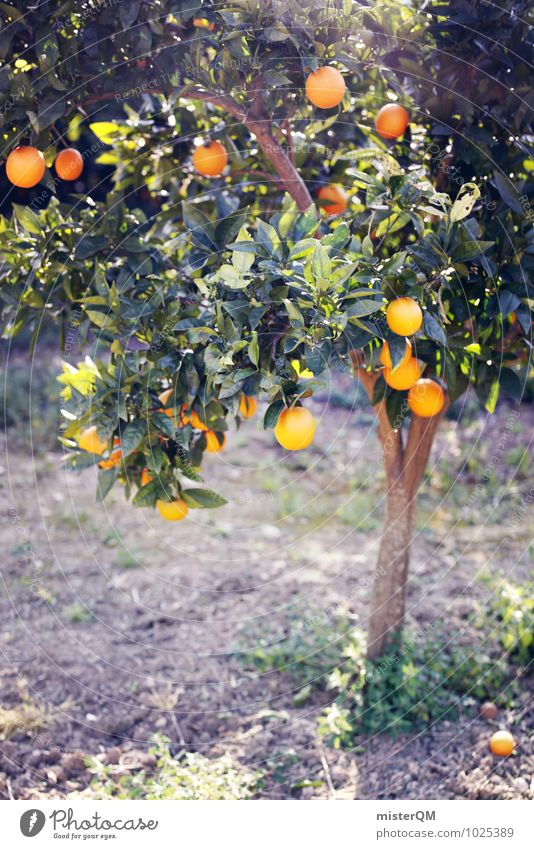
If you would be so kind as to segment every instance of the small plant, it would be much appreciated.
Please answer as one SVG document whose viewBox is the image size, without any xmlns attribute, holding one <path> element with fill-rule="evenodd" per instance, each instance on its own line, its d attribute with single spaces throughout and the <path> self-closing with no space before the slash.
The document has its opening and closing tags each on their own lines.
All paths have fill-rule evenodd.
<svg viewBox="0 0 534 849">
<path fill-rule="evenodd" d="M 396 734 L 423 727 L 439 719 L 454 719 L 459 715 L 461 708 L 499 693 L 501 702 L 506 698 L 503 692 L 507 674 L 506 662 L 500 658 L 494 658 L 482 649 L 457 645 L 450 641 L 440 642 L 423 632 L 413 636 L 405 635 L 392 652 L 374 661 L 366 660 L 364 635 L 356 636 L 343 652 L 346 661 L 343 666 L 334 670 L 329 679 L 330 686 L 338 692 L 338 698 L 325 711 L 319 722 L 319 733 L 327 737 L 330 744 L 336 747 L 352 745 L 358 734 L 371 734 L 387 731 Z"/>
<path fill-rule="evenodd" d="M 285 633 L 269 642 L 265 639 L 253 635 L 248 637 L 248 642 L 255 643 L 254 648 L 239 652 L 240 661 L 246 666 L 252 666 L 261 672 L 278 672 L 286 674 L 299 689 L 294 698 L 297 705 L 306 702 L 314 690 L 325 688 L 329 674 L 339 663 L 341 646 L 347 643 L 347 635 L 352 631 L 348 620 L 340 618 L 329 619 L 327 609 L 316 613 L 305 619 L 292 622 Z"/>
<path fill-rule="evenodd" d="M 158 759 L 153 773 L 141 770 L 135 774 L 116 776 L 116 767 L 104 765 L 96 759 L 91 759 L 89 769 L 97 775 L 83 796 L 95 799 L 195 800 L 244 800 L 252 798 L 258 786 L 259 775 L 245 770 L 228 755 L 213 759 L 207 758 L 197 753 L 182 753 L 176 757 L 171 756 L 169 745 L 170 741 L 162 735 L 155 735 L 152 740 L 153 745 L 149 752 Z"/>
<path fill-rule="evenodd" d="M 530 583 L 521 586 L 509 580 L 503 580 L 498 582 L 495 593 L 488 607 L 481 616 L 481 624 L 488 628 L 488 620 L 494 627 L 497 639 L 510 658 L 520 664 L 527 665 L 534 657 L 534 584 Z"/>
<path fill-rule="evenodd" d="M 21 699 L 20 703 L 9 708 L 0 707 L 0 740 L 6 740 L 14 734 L 21 733 L 30 736 L 49 725 L 53 717 L 46 709 L 33 700 L 27 688 L 27 683 L 23 680 L 18 683 L 17 688 Z"/>
</svg>

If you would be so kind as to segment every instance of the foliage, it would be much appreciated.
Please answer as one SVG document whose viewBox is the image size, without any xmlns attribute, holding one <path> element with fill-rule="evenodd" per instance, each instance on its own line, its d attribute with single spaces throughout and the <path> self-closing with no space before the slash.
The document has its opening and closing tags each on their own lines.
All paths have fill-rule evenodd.
<svg viewBox="0 0 534 849">
<path fill-rule="evenodd" d="M 272 428 L 283 405 L 297 403 L 318 385 L 300 378 L 292 361 L 320 376 L 329 367 L 347 367 L 349 350 L 359 349 L 373 368 L 381 339 L 388 338 L 394 362 L 402 349 L 386 331 L 383 308 L 394 295 L 409 294 L 425 306 L 425 322 L 416 349 L 428 372 L 446 383 L 452 400 L 471 385 L 491 412 L 501 391 L 520 400 L 529 356 L 534 258 L 528 179 L 532 169 L 532 95 L 528 87 L 531 5 L 525 0 L 483 10 L 457 0 L 429 4 L 335 0 L 326 7 L 312 2 L 236 0 L 228 6 L 197 0 L 81 5 L 74 0 L 32 6 L 18 0 L 1 6 L 0 114 L 5 154 L 18 142 L 37 144 L 50 167 L 63 142 L 79 147 L 86 163 L 81 181 L 72 188 L 48 171 L 42 185 L 26 192 L 4 185 L 0 224 L 2 329 L 8 339 L 30 326 L 34 342 L 48 322 L 59 324 L 64 341 L 76 325 L 79 345 L 94 345 L 91 383 L 74 377 L 64 394 L 67 425 L 61 436 L 74 469 L 96 462 L 76 449 L 76 437 L 91 421 L 105 439 L 121 438 L 125 463 L 98 472 L 100 498 L 119 480 L 136 507 L 181 494 L 190 507 L 214 507 L 225 501 L 197 483 L 206 441 L 203 433 L 161 412 L 158 394 L 172 387 L 172 409 L 194 410 L 219 434 L 237 418 L 240 393 L 267 395 L 266 425 Z M 348 90 L 339 110 L 313 110 L 303 94 L 306 73 L 328 62 L 343 70 Z M 219 138 L 230 152 L 230 172 L 208 183 L 194 174 L 191 162 L 192 138 Z M 411 127 L 404 141 L 387 144 L 372 131 L 372 117 L 380 104 L 396 97 L 411 111 Z M 342 220 L 327 219 L 320 225 L 312 196 L 319 185 L 341 181 L 353 199 Z M 387 394 L 391 421 L 397 419 L 405 398 L 378 382 L 375 401 Z M 143 467 L 154 473 L 152 483 L 139 487 Z M 215 27 L 195 28 L 192 17 L 206 17 Z M 298 209 L 282 192 L 285 187 L 298 197 Z M 474 21 L 480 34 L 475 43 L 470 34 Z"/>
<path fill-rule="evenodd" d="M 522 586 L 510 580 L 504 579 L 495 583 L 495 590 L 488 607 L 480 618 L 494 627 L 496 636 L 500 644 L 511 659 L 520 664 L 528 665 L 534 658 L 534 587 L 533 583 L 527 583 Z"/>
<path fill-rule="evenodd" d="M 133 774 L 114 775 L 116 771 L 113 766 L 106 766 L 96 759 L 90 760 L 89 769 L 97 774 L 84 796 L 96 799 L 190 800 L 243 800 L 252 798 L 257 788 L 259 776 L 247 771 L 236 764 L 228 754 L 211 760 L 197 753 L 182 753 L 176 757 L 171 756 L 169 745 L 170 741 L 162 735 L 155 735 L 150 754 L 157 758 L 157 766 L 152 774 L 143 769 Z"/>
<path fill-rule="evenodd" d="M 404 634 L 392 652 L 372 662 L 364 658 L 364 641 L 361 636 L 348 645 L 344 651 L 344 664 L 332 673 L 329 683 L 339 694 L 333 704 L 326 709 L 319 723 L 319 731 L 335 747 L 351 745 L 359 734 L 372 734 L 386 731 L 394 735 L 425 727 L 439 720 L 457 718 L 462 709 L 487 698 L 505 704 L 510 695 L 506 686 L 507 668 L 505 661 L 487 652 L 484 642 L 479 649 L 456 644 L 453 637 L 448 641 L 416 635 Z"/>
</svg>

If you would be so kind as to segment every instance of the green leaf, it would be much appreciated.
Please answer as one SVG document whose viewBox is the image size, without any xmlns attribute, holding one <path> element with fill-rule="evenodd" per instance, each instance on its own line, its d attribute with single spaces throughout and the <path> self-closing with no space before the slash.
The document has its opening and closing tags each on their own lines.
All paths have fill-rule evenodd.
<svg viewBox="0 0 534 849">
<path fill-rule="evenodd" d="M 163 433 L 169 438 L 174 439 L 175 433 L 175 428 L 172 419 L 165 413 L 156 412 L 151 414 L 151 420 L 157 429 Z"/>
<path fill-rule="evenodd" d="M 260 355 L 258 340 L 256 330 L 252 334 L 252 339 L 249 344 L 247 350 L 249 358 L 254 365 L 258 367 L 259 361 L 259 353 Z"/>
<path fill-rule="evenodd" d="M 181 496 L 188 506 L 194 509 L 199 508 L 215 508 L 223 506 L 228 503 L 224 498 L 213 491 L 208 489 L 193 488 L 186 490 L 182 490 Z"/>
<path fill-rule="evenodd" d="M 500 370 L 499 377 L 499 383 L 504 392 L 517 402 L 521 402 L 525 388 L 524 384 L 517 373 L 511 369 L 505 367 Z"/>
<path fill-rule="evenodd" d="M 519 193 L 508 177 L 501 173 L 495 173 L 492 179 L 492 182 L 496 188 L 504 202 L 513 210 L 523 215 L 525 211 L 519 199 Z"/>
<path fill-rule="evenodd" d="M 304 327 L 304 319 L 300 310 L 296 304 L 289 299 L 284 299 L 284 303 L 292 326 L 297 328 Z"/>
<path fill-rule="evenodd" d="M 103 501 L 113 486 L 117 477 L 117 471 L 114 467 L 113 469 L 98 469 L 97 482 L 97 501 Z"/>
<path fill-rule="evenodd" d="M 39 217 L 27 206 L 23 206 L 13 203 L 13 211 L 17 220 L 26 231 L 39 236 L 42 232 L 42 226 Z"/>
<path fill-rule="evenodd" d="M 253 264 L 255 259 L 255 251 L 246 252 L 241 249 L 232 251 L 232 266 L 241 274 L 248 272 Z M 253 247 L 254 243 L 246 227 L 242 227 L 238 235 L 238 241 L 242 244 L 248 241 Z"/>
<path fill-rule="evenodd" d="M 351 303 L 347 310 L 347 315 L 351 318 L 362 317 L 373 314 L 383 308 L 384 305 L 383 300 L 378 301 L 365 298 L 360 298 Z"/>
<path fill-rule="evenodd" d="M 129 423 L 123 430 L 121 433 L 121 445 L 124 458 L 128 456 L 139 446 L 146 433 L 147 429 L 146 421 L 138 419 Z"/>
<path fill-rule="evenodd" d="M 270 429 L 275 427 L 278 421 L 280 414 L 285 406 L 284 402 L 281 400 L 277 400 L 269 405 L 265 413 L 263 421 L 263 426 L 265 430 Z"/>
<path fill-rule="evenodd" d="M 498 378 L 492 384 L 488 395 L 485 403 L 485 407 L 491 415 L 495 412 L 497 402 L 499 394 L 500 385 Z"/>
<path fill-rule="evenodd" d="M 259 242 L 267 253 L 271 256 L 277 259 L 282 259 L 283 254 L 280 239 L 274 227 L 261 219 L 257 219 L 257 237 Z"/>
<path fill-rule="evenodd" d="M 329 282 L 331 271 L 331 261 L 325 248 L 319 243 L 317 243 L 313 252 L 311 264 L 314 277 L 319 279 L 328 280 Z"/>
<path fill-rule="evenodd" d="M 147 484 L 139 489 L 132 501 L 132 505 L 135 507 L 155 506 L 157 499 L 164 495 L 164 489 L 158 477 Z"/>
<path fill-rule="evenodd" d="M 439 344 L 444 347 L 448 346 L 447 338 L 444 330 L 440 322 L 433 314 L 426 310 L 424 314 L 423 326 L 425 335 Z"/>
</svg>

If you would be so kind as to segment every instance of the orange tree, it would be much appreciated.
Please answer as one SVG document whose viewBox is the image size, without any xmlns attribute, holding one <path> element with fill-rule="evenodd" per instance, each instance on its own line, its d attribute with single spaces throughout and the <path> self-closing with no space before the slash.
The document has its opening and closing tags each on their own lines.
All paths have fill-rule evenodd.
<svg viewBox="0 0 534 849">
<path fill-rule="evenodd" d="M 437 427 L 446 407 L 471 386 L 491 413 L 502 391 L 519 402 L 530 360 L 534 243 L 528 177 L 532 170 L 532 93 L 528 86 L 532 40 L 532 11 L 528 2 L 441 2 L 419 3 L 288 0 L 210 2 L 150 0 L 43 3 L 33 6 L 18 0 L 0 5 L 0 115 L 4 160 L 0 225 L 3 333 L 10 338 L 29 326 L 32 346 L 46 323 L 58 324 L 67 353 L 72 333 L 97 352 L 81 366 L 64 366 L 62 439 L 72 469 L 98 464 L 98 494 L 102 499 L 118 481 L 135 507 L 157 507 L 164 519 L 183 520 L 189 509 L 217 507 L 225 500 L 200 482 L 203 452 L 222 450 L 229 423 L 254 413 L 256 397 L 268 400 L 264 422 L 289 449 L 302 449 L 313 440 L 315 425 L 305 403 L 330 368 L 350 369 L 365 388 L 376 411 L 386 477 L 386 514 L 375 575 L 368 643 L 369 657 L 380 655 L 402 627 L 414 505 Z"/>
</svg>

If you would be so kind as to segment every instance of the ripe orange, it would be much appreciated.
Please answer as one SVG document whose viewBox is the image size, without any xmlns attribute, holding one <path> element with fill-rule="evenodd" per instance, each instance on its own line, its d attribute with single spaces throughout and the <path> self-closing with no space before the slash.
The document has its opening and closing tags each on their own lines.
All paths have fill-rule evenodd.
<svg viewBox="0 0 534 849">
<path fill-rule="evenodd" d="M 242 394 L 240 402 L 239 411 L 244 418 L 251 418 L 255 413 L 257 409 L 257 402 L 255 398 Z"/>
<path fill-rule="evenodd" d="M 316 429 L 316 423 L 312 414 L 304 407 L 285 408 L 280 415 L 274 430 L 275 436 L 280 445 L 288 450 L 296 451 L 307 448 L 312 442 L 314 438 Z"/>
<path fill-rule="evenodd" d="M 217 433 L 214 431 L 205 429 L 206 445 L 206 451 L 210 453 L 216 453 L 220 451 L 225 447 L 226 441 L 226 434 L 222 433 Z"/>
<path fill-rule="evenodd" d="M 205 28 L 212 32 L 216 30 L 216 24 L 212 22 L 205 18 L 193 18 L 193 25 L 200 28 Z"/>
<path fill-rule="evenodd" d="M 410 389 L 408 396 L 408 405 L 413 413 L 425 418 L 430 418 L 438 414 L 442 409 L 445 403 L 445 394 L 441 386 L 433 380 L 427 379 L 419 379 Z"/>
<path fill-rule="evenodd" d="M 106 459 L 99 462 L 99 467 L 103 469 L 109 469 L 113 468 L 117 466 L 121 463 L 123 456 L 121 447 L 121 443 L 119 438 L 115 438 L 113 443 L 114 447 L 110 457 Z"/>
<path fill-rule="evenodd" d="M 228 155 L 226 149 L 223 144 L 218 141 L 212 141 L 195 148 L 193 155 L 193 165 L 197 172 L 203 176 L 217 176 L 221 175 L 228 162 Z"/>
<path fill-rule="evenodd" d="M 169 418 L 174 418 L 176 414 L 176 410 L 169 405 L 168 404 L 169 400 L 173 393 L 173 388 L 169 388 L 158 395 L 158 399 L 163 406 L 156 411 L 161 412 L 166 414 Z"/>
<path fill-rule="evenodd" d="M 31 188 L 38 184 L 44 176 L 46 166 L 44 156 L 39 150 L 32 146 L 20 146 L 11 151 L 6 162 L 6 174 L 9 181 L 14 185 L 21 188 Z"/>
<path fill-rule="evenodd" d="M 74 148 L 66 148 L 58 153 L 54 163 L 56 172 L 61 179 L 69 181 L 73 181 L 78 179 L 82 173 L 84 165 L 83 156 Z"/>
<path fill-rule="evenodd" d="M 386 318 L 389 328 L 398 335 L 404 336 L 408 336 L 412 335 L 421 327 L 423 319 L 423 314 L 420 306 L 413 298 L 407 297 L 401 297 L 390 302 L 386 311 Z"/>
<path fill-rule="evenodd" d="M 515 742 L 514 738 L 510 732 L 503 730 L 494 733 L 490 739 L 489 746 L 492 753 L 497 756 L 505 757 L 511 754 L 515 747 Z"/>
<path fill-rule="evenodd" d="M 180 497 L 171 501 L 164 501 L 159 498 L 156 502 L 156 507 L 163 518 L 169 521 L 179 521 L 185 518 L 190 510 L 187 505 Z"/>
<path fill-rule="evenodd" d="M 145 467 L 141 472 L 140 483 L 141 486 L 145 486 L 153 480 L 153 478 L 148 469 L 148 468 Z"/>
<path fill-rule="evenodd" d="M 342 100 L 344 96 L 346 88 L 344 79 L 342 75 L 336 68 L 329 66 L 323 66 L 316 71 L 309 74 L 306 80 L 306 95 L 313 105 L 319 108 L 327 109 L 337 106 Z"/>
<path fill-rule="evenodd" d="M 96 426 L 91 426 L 83 431 L 78 438 L 78 446 L 83 450 L 91 453 L 100 455 L 104 453 L 108 446 L 107 441 L 102 440 L 98 435 Z"/>
<path fill-rule="evenodd" d="M 390 103 L 382 107 L 377 114 L 375 120 L 375 127 L 380 136 L 387 139 L 395 139 L 401 137 L 405 132 L 409 122 L 409 115 L 406 109 L 400 105 L 395 103 Z"/>
<path fill-rule="evenodd" d="M 419 380 L 421 373 L 421 366 L 416 358 L 411 357 L 407 360 L 402 362 L 396 369 L 384 368 L 383 375 L 386 382 L 389 386 L 396 390 L 403 390 L 410 389 Z"/>
<path fill-rule="evenodd" d="M 383 341 L 382 348 L 379 357 L 379 362 L 388 369 L 392 369 L 392 361 L 389 348 L 387 341 Z M 397 368 L 406 364 L 408 360 L 412 358 L 412 348 L 410 343 L 407 339 L 406 344 L 405 353 L 402 361 L 398 364 Z"/>
<path fill-rule="evenodd" d="M 321 206 L 327 215 L 338 215 L 345 211 L 348 204 L 348 196 L 341 186 L 334 184 L 327 184 L 319 189 L 317 196 L 321 202 Z"/>
</svg>

